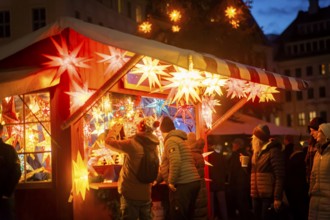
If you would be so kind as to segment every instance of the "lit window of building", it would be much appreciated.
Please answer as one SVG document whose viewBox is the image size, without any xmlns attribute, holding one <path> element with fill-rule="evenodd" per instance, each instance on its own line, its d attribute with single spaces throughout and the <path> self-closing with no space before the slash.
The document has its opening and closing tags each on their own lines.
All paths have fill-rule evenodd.
<svg viewBox="0 0 330 220">
<path fill-rule="evenodd" d="M 305 113 L 301 112 L 303 113 L 299 113 L 298 116 L 298 125 L 301 126 L 305 126 L 306 122 L 305 115 Z"/>
</svg>

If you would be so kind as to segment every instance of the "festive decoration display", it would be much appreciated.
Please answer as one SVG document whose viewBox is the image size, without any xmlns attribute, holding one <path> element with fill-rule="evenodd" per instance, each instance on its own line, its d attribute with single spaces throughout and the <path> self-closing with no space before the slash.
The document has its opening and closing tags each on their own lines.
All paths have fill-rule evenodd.
<svg viewBox="0 0 330 220">
<path fill-rule="evenodd" d="M 222 86 L 223 88 L 226 83 L 227 79 L 221 78 L 221 76 L 216 74 L 212 74 L 207 72 L 205 72 L 205 78 L 202 82 L 203 87 L 205 87 L 205 90 L 204 95 L 209 96 L 215 95 L 214 94 L 214 92 L 220 96 L 223 94 L 221 88 Z"/>
<path fill-rule="evenodd" d="M 218 100 L 216 100 L 212 97 L 208 96 L 204 96 L 202 100 L 202 116 L 206 125 L 208 129 L 212 128 L 213 120 L 212 115 L 213 117 L 213 113 L 215 113 L 215 106 L 219 106 L 220 105 L 220 101 Z"/>
<path fill-rule="evenodd" d="M 180 21 L 180 20 L 182 16 L 181 17 L 181 12 L 175 9 L 173 10 L 169 13 L 170 20 L 173 22 L 177 22 Z"/>
<path fill-rule="evenodd" d="M 89 190 L 88 171 L 86 163 L 84 161 L 81 156 L 79 150 L 77 154 L 77 159 L 76 161 L 72 161 L 73 167 L 73 182 L 74 186 L 73 191 L 76 195 L 80 194 L 81 195 L 83 200 L 85 200 L 86 189 L 87 190 Z"/>
<path fill-rule="evenodd" d="M 83 87 L 80 87 L 80 85 L 74 82 L 72 82 L 73 90 L 72 92 L 66 92 L 67 94 L 71 96 L 71 110 L 72 112 L 85 103 L 88 99 L 94 92 L 88 90 L 88 84 L 86 83 L 83 84 Z"/>
<path fill-rule="evenodd" d="M 186 116 L 189 116 L 189 118 L 194 119 L 193 115 L 191 113 L 191 109 L 194 107 L 191 105 L 183 104 L 185 105 L 181 105 L 177 107 L 177 111 L 174 116 L 175 117 L 177 117 L 181 115 L 182 119 L 185 124 L 186 121 Z"/>
<path fill-rule="evenodd" d="M 59 45 L 52 37 L 51 39 L 58 52 L 58 56 L 44 54 L 44 56 L 50 59 L 52 61 L 45 62 L 47 63 L 43 64 L 50 68 L 57 68 L 57 72 L 54 76 L 52 81 L 59 79 L 64 72 L 67 71 L 72 80 L 81 83 L 81 77 L 78 71 L 77 70 L 78 67 L 85 68 L 89 68 L 89 66 L 85 62 L 89 61 L 89 59 L 84 57 L 78 57 L 78 54 L 83 44 L 83 42 L 80 43 L 76 48 L 71 51 L 70 51 L 64 38 L 62 36 L 61 39 L 61 45 Z"/>
<path fill-rule="evenodd" d="M 145 21 L 139 25 L 139 29 L 138 30 L 143 33 L 150 33 L 152 29 L 152 25 L 149 21 Z"/>
<path fill-rule="evenodd" d="M 96 54 L 102 57 L 103 59 L 97 62 L 109 63 L 108 64 L 108 65 L 104 75 L 107 76 L 110 74 L 117 72 L 129 59 L 130 58 L 126 57 L 127 52 L 122 50 L 118 48 L 113 48 L 115 47 L 108 46 L 110 54 L 111 55 L 96 52 Z"/>
</svg>

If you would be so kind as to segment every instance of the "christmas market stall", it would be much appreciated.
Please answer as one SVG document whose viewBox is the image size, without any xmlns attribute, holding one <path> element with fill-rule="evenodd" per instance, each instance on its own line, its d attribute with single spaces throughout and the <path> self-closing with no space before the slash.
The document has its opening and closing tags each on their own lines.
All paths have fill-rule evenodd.
<svg viewBox="0 0 330 220">
<path fill-rule="evenodd" d="M 196 132 L 197 136 L 204 137 L 212 126 L 220 124 L 247 102 L 263 102 L 274 101 L 274 94 L 282 89 L 299 91 L 308 88 L 308 82 L 298 79 L 269 72 L 265 70 L 218 58 L 214 56 L 172 46 L 155 41 L 127 34 L 72 18 L 60 18 L 58 21 L 0 48 L 0 94 L 2 101 L 0 118 L 5 127 L 4 140 L 15 147 L 21 161 L 22 176 L 16 194 L 16 206 L 18 219 L 102 219 L 111 215 L 114 220 L 119 206 L 116 200 L 116 182 L 123 159 L 122 155 L 105 147 L 104 136 L 107 130 L 118 121 L 124 124 L 120 139 L 128 138 L 136 133 L 135 122 L 142 116 L 152 116 L 160 120 L 162 116 L 167 115 L 173 118 L 177 128 L 190 132 Z M 220 96 L 240 100 L 215 123 L 211 120 L 216 106 L 222 103 L 216 98 Z M 164 147 L 160 143 L 159 149 L 160 155 Z M 157 133 L 161 141 L 161 133 Z"/>
</svg>

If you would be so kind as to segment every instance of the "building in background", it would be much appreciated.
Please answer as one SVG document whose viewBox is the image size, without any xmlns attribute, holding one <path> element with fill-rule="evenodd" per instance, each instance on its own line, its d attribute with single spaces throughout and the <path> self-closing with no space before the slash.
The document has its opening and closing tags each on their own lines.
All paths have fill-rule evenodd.
<svg viewBox="0 0 330 220">
<path fill-rule="evenodd" d="M 302 135 L 306 135 L 306 127 L 310 120 L 316 116 L 320 116 L 327 120 L 330 120 L 330 90 L 329 86 L 330 78 L 330 6 L 324 8 L 320 8 L 317 0 L 311 0 L 308 11 L 300 11 L 296 18 L 278 38 L 276 41 L 275 60 L 278 66 L 278 73 L 286 75 L 305 79 L 311 81 L 311 86 L 307 91 L 293 92 L 288 92 L 283 93 L 281 98 L 282 108 L 278 115 L 278 119 L 281 125 L 292 127 L 300 131 Z"/>
</svg>

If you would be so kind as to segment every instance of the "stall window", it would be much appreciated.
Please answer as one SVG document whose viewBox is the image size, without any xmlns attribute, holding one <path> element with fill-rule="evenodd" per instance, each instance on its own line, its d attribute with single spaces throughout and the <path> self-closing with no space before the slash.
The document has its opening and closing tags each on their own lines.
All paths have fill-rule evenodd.
<svg viewBox="0 0 330 220">
<path fill-rule="evenodd" d="M 1 122 L 4 126 L 3 140 L 14 147 L 18 154 L 21 164 L 22 175 L 19 183 L 32 182 L 48 182 L 52 180 L 51 173 L 51 140 L 50 105 L 50 98 L 49 93 L 36 93 L 32 94 L 8 97 L 2 100 L 1 111 Z"/>
</svg>

